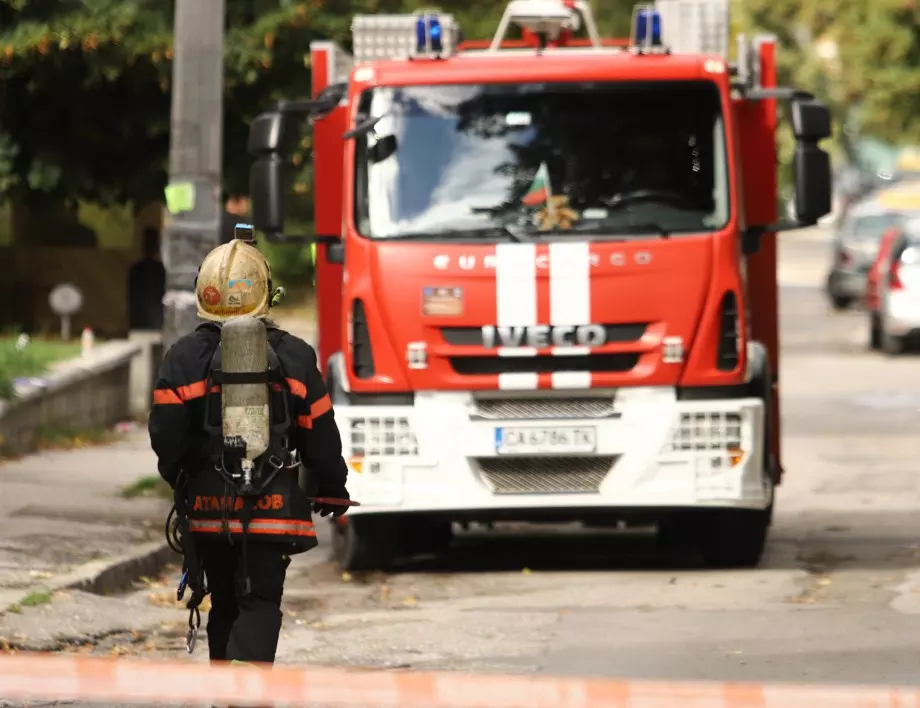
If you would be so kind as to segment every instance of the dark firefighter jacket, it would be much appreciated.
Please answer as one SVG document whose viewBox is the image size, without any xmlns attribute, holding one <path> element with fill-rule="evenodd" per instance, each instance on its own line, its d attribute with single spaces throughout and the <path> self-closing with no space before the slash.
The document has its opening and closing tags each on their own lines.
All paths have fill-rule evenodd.
<svg viewBox="0 0 920 708">
<path fill-rule="evenodd" d="M 211 359 L 220 342 L 220 329 L 216 325 L 202 324 L 192 333 L 179 339 L 166 353 L 158 374 L 148 426 L 152 447 L 158 458 L 159 473 L 174 489 L 183 471 L 188 483 L 186 501 L 190 532 L 215 536 L 228 528 L 235 537 L 241 533 L 239 514 L 242 501 L 232 495 L 214 466 L 212 456 L 214 441 L 205 429 L 206 401 L 206 386 Z M 345 487 L 347 468 L 342 456 L 342 446 L 330 399 L 317 365 L 316 353 L 310 345 L 295 336 L 269 327 L 269 339 L 276 353 L 287 384 L 285 393 L 274 383 L 273 400 L 280 402 L 279 396 L 287 396 L 292 428 L 289 434 L 291 446 L 296 448 L 314 483 L 313 491 L 317 496 L 346 497 Z M 298 484 L 297 468 L 283 470 L 253 503 L 248 531 L 262 539 L 282 542 L 289 547 L 287 552 L 296 553 L 317 546 L 309 502 Z M 219 386 L 212 386 L 211 392 L 219 394 Z"/>
</svg>

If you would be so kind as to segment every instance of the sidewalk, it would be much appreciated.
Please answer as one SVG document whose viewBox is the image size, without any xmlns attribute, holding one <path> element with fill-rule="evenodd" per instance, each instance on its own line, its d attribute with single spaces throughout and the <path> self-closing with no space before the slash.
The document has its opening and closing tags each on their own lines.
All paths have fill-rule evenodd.
<svg viewBox="0 0 920 708">
<path fill-rule="evenodd" d="M 157 496 L 124 497 L 124 491 L 140 481 L 157 476 L 156 461 L 143 426 L 110 445 L 77 450 L 41 453 L 0 465 L 0 652 L 12 648 L 44 651 L 93 646 L 95 651 L 122 651 L 135 642 L 147 652 L 162 647 L 169 655 L 183 646 L 187 614 L 175 600 L 175 572 L 162 573 L 163 565 L 180 561 L 165 545 L 164 526 L 171 502 Z M 307 576 L 312 567 L 328 559 L 329 525 L 318 523 L 322 548 L 296 558 L 289 572 L 292 577 Z M 279 312 L 282 326 L 309 341 L 315 339 L 313 323 L 291 310 Z M 159 582 L 135 582 L 161 575 Z"/>
<path fill-rule="evenodd" d="M 40 453 L 0 465 L 0 613 L 16 614 L 20 607 L 46 603 L 49 591 L 77 589 L 98 593 L 112 592 L 138 575 L 170 558 L 162 549 L 164 521 L 171 505 L 165 499 L 152 497 L 125 498 L 123 491 L 141 480 L 157 474 L 155 458 L 150 449 L 146 429 L 133 430 L 114 444 L 77 450 Z"/>
</svg>

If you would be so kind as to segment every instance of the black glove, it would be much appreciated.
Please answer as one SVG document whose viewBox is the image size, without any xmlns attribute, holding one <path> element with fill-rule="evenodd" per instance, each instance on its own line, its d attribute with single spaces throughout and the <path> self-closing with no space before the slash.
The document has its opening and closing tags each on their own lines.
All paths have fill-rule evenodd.
<svg viewBox="0 0 920 708">
<path fill-rule="evenodd" d="M 323 517 L 332 514 L 333 518 L 338 518 L 346 513 L 349 507 L 346 505 L 338 505 L 321 502 L 314 502 L 313 507 L 313 511 Z M 338 499 L 351 500 L 347 490 L 344 486 L 336 489 L 325 489 L 321 485 L 315 497 L 322 498 L 333 498 Z"/>
</svg>

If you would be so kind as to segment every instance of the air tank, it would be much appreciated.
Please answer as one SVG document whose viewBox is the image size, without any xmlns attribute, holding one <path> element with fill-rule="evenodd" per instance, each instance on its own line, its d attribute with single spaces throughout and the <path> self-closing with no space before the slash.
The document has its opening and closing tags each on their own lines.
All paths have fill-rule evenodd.
<svg viewBox="0 0 920 708">
<path fill-rule="evenodd" d="M 223 383 L 222 388 L 222 432 L 225 439 L 231 438 L 233 447 L 238 448 L 245 443 L 245 454 L 243 460 L 243 470 L 248 480 L 253 461 L 268 449 L 270 432 L 269 389 L 267 383 Z M 221 328 L 221 370 L 227 374 L 246 373 L 260 373 L 268 370 L 268 347 L 266 327 L 262 321 L 250 316 L 239 316 L 226 321 Z"/>
</svg>

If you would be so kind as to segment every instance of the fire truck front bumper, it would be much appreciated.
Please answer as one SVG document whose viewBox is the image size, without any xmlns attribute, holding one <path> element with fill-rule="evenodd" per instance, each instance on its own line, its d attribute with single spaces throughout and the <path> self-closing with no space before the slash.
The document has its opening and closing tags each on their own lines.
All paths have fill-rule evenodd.
<svg viewBox="0 0 920 708">
<path fill-rule="evenodd" d="M 578 510 L 659 510 L 708 507 L 763 509 L 771 504 L 773 487 L 764 466 L 764 402 L 757 398 L 692 401 L 680 401 L 672 388 L 635 388 L 611 392 L 571 392 L 566 396 L 479 397 L 467 392 L 429 392 L 417 394 L 413 406 L 348 406 L 335 408 L 350 469 L 348 487 L 352 498 L 362 503 L 348 513 L 430 512 L 462 518 L 502 511 L 501 517 L 526 519 L 535 512 L 572 510 L 571 518 L 578 518 Z"/>
</svg>

